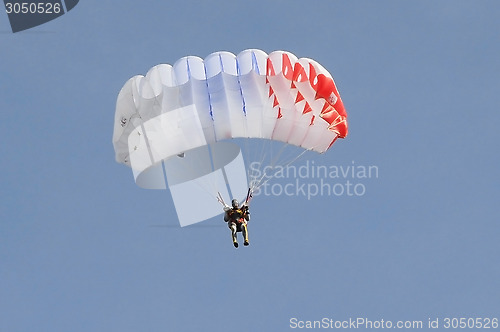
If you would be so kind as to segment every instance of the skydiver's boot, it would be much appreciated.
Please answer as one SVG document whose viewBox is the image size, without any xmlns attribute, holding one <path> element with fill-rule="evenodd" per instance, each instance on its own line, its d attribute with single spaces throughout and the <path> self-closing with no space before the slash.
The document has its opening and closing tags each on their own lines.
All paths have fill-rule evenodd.
<svg viewBox="0 0 500 332">
<path fill-rule="evenodd" d="M 248 225 L 244 224 L 242 226 L 242 234 L 244 238 L 244 246 L 248 246 L 249 244 L 248 233 L 247 226 Z"/>
</svg>

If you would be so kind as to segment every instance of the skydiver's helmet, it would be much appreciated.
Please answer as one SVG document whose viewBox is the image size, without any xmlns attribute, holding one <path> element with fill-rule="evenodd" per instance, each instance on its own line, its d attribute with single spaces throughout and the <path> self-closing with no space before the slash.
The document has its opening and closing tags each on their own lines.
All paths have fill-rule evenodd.
<svg viewBox="0 0 500 332">
<path fill-rule="evenodd" d="M 239 208 L 239 201 L 238 203 L 237 199 L 233 199 L 232 202 L 232 207 L 235 208 Z"/>
</svg>

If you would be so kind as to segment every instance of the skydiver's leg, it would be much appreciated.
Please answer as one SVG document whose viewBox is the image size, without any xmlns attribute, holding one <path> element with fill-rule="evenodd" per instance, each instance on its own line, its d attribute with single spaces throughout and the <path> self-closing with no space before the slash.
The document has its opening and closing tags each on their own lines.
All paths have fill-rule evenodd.
<svg viewBox="0 0 500 332">
<path fill-rule="evenodd" d="M 236 248 L 238 247 L 237 236 L 237 226 L 233 221 L 229 226 L 231 230 L 231 232 L 233 244 Z"/>
<path fill-rule="evenodd" d="M 247 246 L 249 245 L 248 232 L 247 226 L 246 223 L 241 224 L 242 232 L 244 239 L 244 245 Z"/>
</svg>

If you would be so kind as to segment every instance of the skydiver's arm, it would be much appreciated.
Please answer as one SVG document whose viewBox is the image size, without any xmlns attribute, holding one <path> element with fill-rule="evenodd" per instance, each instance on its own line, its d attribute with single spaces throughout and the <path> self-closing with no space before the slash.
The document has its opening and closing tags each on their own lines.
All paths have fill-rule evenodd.
<svg viewBox="0 0 500 332">
<path fill-rule="evenodd" d="M 249 208 L 247 205 L 244 205 L 242 209 L 243 209 L 243 216 L 245 220 L 249 221 L 250 217 Z"/>
</svg>

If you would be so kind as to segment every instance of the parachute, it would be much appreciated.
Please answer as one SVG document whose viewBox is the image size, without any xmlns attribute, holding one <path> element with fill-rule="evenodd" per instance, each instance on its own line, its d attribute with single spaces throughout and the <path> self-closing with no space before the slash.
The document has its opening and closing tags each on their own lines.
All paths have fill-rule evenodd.
<svg viewBox="0 0 500 332">
<path fill-rule="evenodd" d="M 162 64 L 152 67 L 145 76 L 134 76 L 125 83 L 118 96 L 116 106 L 113 139 L 116 161 L 131 167 L 138 186 L 149 189 L 170 189 L 180 224 L 184 226 L 205 220 L 223 213 L 216 199 L 221 196 L 228 200 L 244 198 L 249 188 L 257 189 L 273 175 L 254 170 L 266 160 L 273 169 L 284 147 L 274 154 L 277 144 L 298 149 L 303 152 L 283 163 L 290 163 L 307 151 L 323 153 L 339 138 L 347 137 L 347 115 L 338 90 L 330 73 L 313 59 L 299 58 L 287 51 L 275 51 L 269 54 L 257 49 L 247 49 L 236 55 L 229 52 L 216 52 L 203 59 L 192 55 L 179 59 L 174 65 Z"/>
</svg>

